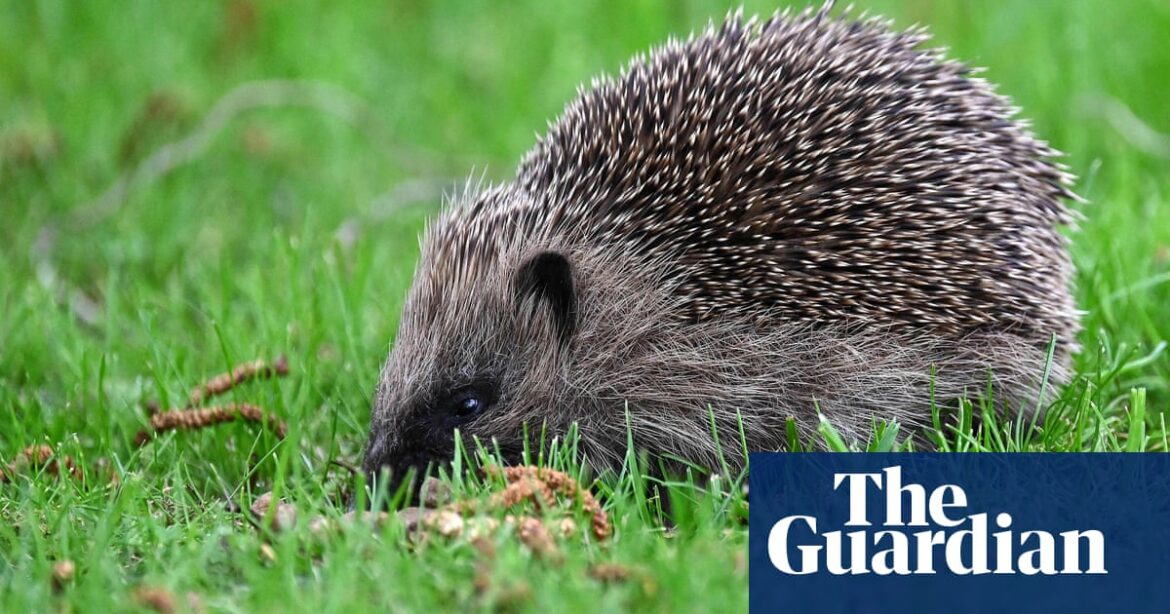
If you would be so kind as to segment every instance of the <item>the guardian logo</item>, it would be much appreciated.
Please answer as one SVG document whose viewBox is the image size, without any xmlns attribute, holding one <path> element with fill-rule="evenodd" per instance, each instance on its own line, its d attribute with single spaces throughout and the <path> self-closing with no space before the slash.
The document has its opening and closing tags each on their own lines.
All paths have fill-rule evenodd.
<svg viewBox="0 0 1170 614">
<path fill-rule="evenodd" d="M 833 575 L 911 575 L 945 573 L 961 575 L 995 574 L 1018 575 L 1106 574 L 1104 533 L 1094 529 L 1060 531 L 1056 534 L 1032 527 L 1015 528 L 1009 511 L 969 513 L 965 489 L 955 484 L 944 484 L 928 492 L 922 484 L 903 484 L 901 466 L 892 466 L 878 472 L 834 473 L 829 496 L 848 496 L 848 516 L 843 529 L 818 525 L 818 518 L 808 515 L 790 515 L 775 521 L 767 535 L 767 553 L 773 567 L 787 575 L 805 575 L 826 572 Z M 870 497 L 884 497 L 884 516 L 869 518 Z"/>
</svg>

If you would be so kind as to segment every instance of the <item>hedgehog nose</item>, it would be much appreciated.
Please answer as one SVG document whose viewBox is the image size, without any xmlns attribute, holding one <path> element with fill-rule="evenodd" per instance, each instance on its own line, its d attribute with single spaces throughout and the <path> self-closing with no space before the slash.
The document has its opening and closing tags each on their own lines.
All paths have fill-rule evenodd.
<svg viewBox="0 0 1170 614">
<path fill-rule="evenodd" d="M 371 506 L 385 506 L 395 497 L 406 482 L 411 479 L 418 482 L 425 471 L 427 463 L 424 457 L 408 449 L 385 433 L 372 433 L 362 466 L 366 476 L 366 482 Z M 413 485 L 407 485 L 412 490 L 406 494 L 406 504 L 411 504 L 417 496 Z M 381 493 L 381 502 L 374 501 Z"/>
<path fill-rule="evenodd" d="M 382 431 L 372 431 L 370 437 L 362 464 L 363 468 L 367 475 L 368 479 L 373 477 L 381 468 L 387 464 L 388 456 L 388 435 Z"/>
<path fill-rule="evenodd" d="M 367 472 L 367 483 L 368 503 L 371 509 L 389 507 L 393 504 L 400 506 L 411 506 L 419 504 L 419 491 L 418 486 L 426 469 L 426 464 L 395 464 L 382 466 L 373 471 Z M 407 491 L 399 493 L 405 487 Z"/>
<path fill-rule="evenodd" d="M 369 441 L 362 464 L 366 479 L 366 486 L 371 497 L 371 502 L 376 491 L 376 487 L 381 484 L 387 484 L 387 471 L 392 463 L 391 454 L 390 437 L 384 432 L 371 432 Z M 393 493 L 393 490 L 386 490 L 387 493 Z"/>
</svg>

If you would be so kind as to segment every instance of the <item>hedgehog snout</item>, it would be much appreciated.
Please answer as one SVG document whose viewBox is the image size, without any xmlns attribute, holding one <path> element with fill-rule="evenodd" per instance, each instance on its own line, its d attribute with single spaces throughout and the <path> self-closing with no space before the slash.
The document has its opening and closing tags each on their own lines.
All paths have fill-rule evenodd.
<svg viewBox="0 0 1170 614">
<path fill-rule="evenodd" d="M 407 495 L 407 503 L 413 502 L 417 495 L 415 488 L 427 470 L 429 465 L 444 461 L 447 456 L 439 452 L 439 442 L 429 441 L 424 437 L 418 437 L 419 433 L 400 434 L 386 430 L 371 431 L 369 443 L 363 462 L 363 469 L 366 473 L 368 486 L 374 491 L 381 490 L 383 483 L 386 499 L 392 498 L 400 490 L 406 480 L 413 478 L 413 482 Z"/>
<path fill-rule="evenodd" d="M 392 467 L 392 451 L 396 446 L 390 433 L 384 429 L 371 429 L 371 431 L 362 464 L 362 468 L 366 475 L 366 483 L 372 489 L 387 477 L 399 473 Z"/>
</svg>

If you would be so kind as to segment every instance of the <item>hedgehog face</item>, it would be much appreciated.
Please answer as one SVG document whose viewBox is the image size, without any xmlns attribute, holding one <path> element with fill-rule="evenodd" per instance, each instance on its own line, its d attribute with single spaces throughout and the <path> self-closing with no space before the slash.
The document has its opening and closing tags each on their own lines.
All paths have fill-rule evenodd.
<svg viewBox="0 0 1170 614">
<path fill-rule="evenodd" d="M 474 449 L 473 436 L 489 447 L 497 446 L 508 462 L 517 461 L 523 448 L 524 425 L 538 434 L 561 379 L 558 374 L 576 325 L 577 301 L 573 269 L 566 254 L 546 248 L 523 248 L 488 259 L 476 253 L 477 261 L 452 276 L 450 268 L 438 273 L 429 264 L 428 251 L 441 248 L 427 244 L 414 285 L 408 297 L 394 347 L 381 376 L 373 407 L 369 442 L 363 467 L 370 473 L 388 469 L 395 489 L 411 468 L 421 474 L 430 463 L 448 462 L 454 454 L 456 429 L 469 449 Z"/>
</svg>

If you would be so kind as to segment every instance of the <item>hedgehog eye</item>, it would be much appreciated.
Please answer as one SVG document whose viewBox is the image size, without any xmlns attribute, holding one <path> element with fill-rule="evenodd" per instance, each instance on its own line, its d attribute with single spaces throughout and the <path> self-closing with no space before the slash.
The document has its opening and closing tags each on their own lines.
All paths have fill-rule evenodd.
<svg viewBox="0 0 1170 614">
<path fill-rule="evenodd" d="M 458 416 L 467 416 L 478 412 L 482 403 L 481 399 L 474 395 L 466 395 L 457 400 L 454 413 Z"/>
<path fill-rule="evenodd" d="M 457 418 L 466 419 L 479 414 L 486 410 L 489 404 L 487 396 L 480 391 L 475 389 L 470 389 L 458 392 L 452 396 L 451 401 L 448 406 L 451 415 Z"/>
</svg>

